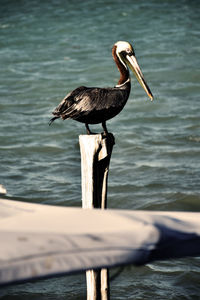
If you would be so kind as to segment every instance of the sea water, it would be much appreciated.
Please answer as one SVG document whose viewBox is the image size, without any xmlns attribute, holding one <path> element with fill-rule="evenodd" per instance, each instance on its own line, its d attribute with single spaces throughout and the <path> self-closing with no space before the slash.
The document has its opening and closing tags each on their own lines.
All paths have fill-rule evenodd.
<svg viewBox="0 0 200 300">
<path fill-rule="evenodd" d="M 145 1 L 118 0 L 76 1 L 52 0 L 12 1 L 0 0 L 0 164 L 1 168 L 0 183 L 8 190 L 5 198 L 37 203 L 65 206 L 81 206 L 81 178 L 78 136 L 86 132 L 83 124 L 70 120 L 64 121 L 58 120 L 49 127 L 48 123 L 52 112 L 66 94 L 80 85 L 105 87 L 117 84 L 119 74 L 111 55 L 112 45 L 119 40 L 132 42 L 140 66 L 155 98 L 152 104 L 132 73 L 132 90 L 126 106 L 118 116 L 107 122 L 108 129 L 115 135 L 116 143 L 114 147 L 110 166 L 108 196 L 108 208 L 147 210 L 192 211 L 200 211 L 200 70 L 199 66 L 200 48 L 200 1 L 171 1 L 143 0 Z M 111 299 L 200 299 L 200 258 L 186 258 L 150 264 L 137 268 L 131 266 L 124 269 L 118 277 L 111 282 Z M 84 274 L 39 281 L 1 289 L 0 298 L 4 300 L 16 300 L 85 299 L 86 293 Z M 90 127 L 97 132 L 102 132 L 101 125 Z"/>
</svg>

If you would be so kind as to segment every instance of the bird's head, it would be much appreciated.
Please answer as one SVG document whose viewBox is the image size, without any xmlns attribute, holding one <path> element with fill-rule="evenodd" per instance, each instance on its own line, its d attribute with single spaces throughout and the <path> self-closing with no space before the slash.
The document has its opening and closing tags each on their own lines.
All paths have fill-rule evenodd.
<svg viewBox="0 0 200 300">
<path fill-rule="evenodd" d="M 116 56 L 118 57 L 119 61 L 123 64 L 126 69 L 127 67 L 127 66 L 132 70 L 136 77 L 139 82 L 144 89 L 151 100 L 153 100 L 153 96 L 145 80 L 141 70 L 137 62 L 135 55 L 134 50 L 131 44 L 127 42 L 123 41 L 119 41 L 114 45 L 113 49 L 115 49 Z"/>
</svg>

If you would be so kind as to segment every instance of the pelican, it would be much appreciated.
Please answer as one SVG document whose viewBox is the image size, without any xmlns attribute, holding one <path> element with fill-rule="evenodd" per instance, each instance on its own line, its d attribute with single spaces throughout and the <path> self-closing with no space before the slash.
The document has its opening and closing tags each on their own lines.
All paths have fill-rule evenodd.
<svg viewBox="0 0 200 300">
<path fill-rule="evenodd" d="M 106 121 L 114 117 L 121 112 L 127 101 L 130 93 L 131 87 L 129 68 L 133 71 L 137 79 L 146 92 L 152 101 L 153 100 L 153 96 L 144 78 L 136 59 L 133 47 L 130 43 L 123 41 L 117 41 L 112 48 L 112 55 L 120 73 L 120 78 L 117 85 L 113 87 L 104 88 L 80 86 L 68 94 L 67 95 L 53 112 L 54 117 L 50 120 L 49 125 L 57 118 L 68 119 L 73 119 L 80 122 L 85 123 L 87 134 L 92 134 L 88 124 L 96 124 L 101 123 L 106 136 L 108 132 L 106 125 Z"/>
</svg>

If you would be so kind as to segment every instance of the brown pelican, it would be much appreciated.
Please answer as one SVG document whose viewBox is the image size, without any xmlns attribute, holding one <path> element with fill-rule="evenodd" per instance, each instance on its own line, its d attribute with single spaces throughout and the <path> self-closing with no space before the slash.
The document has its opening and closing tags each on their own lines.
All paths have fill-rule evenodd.
<svg viewBox="0 0 200 300">
<path fill-rule="evenodd" d="M 112 52 L 113 58 L 120 72 L 120 78 L 117 85 L 112 88 L 102 88 L 81 86 L 71 92 L 67 95 L 53 112 L 54 117 L 50 120 L 50 125 L 56 118 L 69 119 L 73 119 L 80 122 L 85 123 L 86 129 L 88 134 L 92 134 L 89 128 L 89 124 L 95 124 L 102 123 L 104 134 L 108 133 L 106 126 L 106 121 L 117 115 L 124 107 L 128 99 L 131 87 L 129 71 L 128 67 L 133 71 L 142 87 L 143 87 L 150 99 L 153 100 L 153 96 L 144 78 L 136 59 L 133 47 L 130 43 L 123 41 L 119 41 L 113 45 Z"/>
</svg>

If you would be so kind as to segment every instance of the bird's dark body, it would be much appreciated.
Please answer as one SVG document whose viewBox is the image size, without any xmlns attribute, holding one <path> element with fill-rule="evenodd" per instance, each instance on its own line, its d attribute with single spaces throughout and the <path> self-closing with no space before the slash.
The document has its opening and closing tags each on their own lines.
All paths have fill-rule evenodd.
<svg viewBox="0 0 200 300">
<path fill-rule="evenodd" d="M 122 110 L 128 99 L 130 91 L 131 86 L 129 81 L 123 85 L 119 87 L 107 88 L 85 87 L 83 86 L 76 89 L 67 95 L 53 113 L 56 117 L 64 119 L 73 119 L 80 122 L 90 124 L 96 124 L 104 122 L 112 118 L 118 114 Z"/>
</svg>

